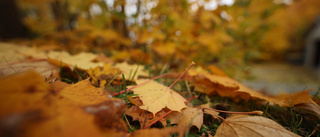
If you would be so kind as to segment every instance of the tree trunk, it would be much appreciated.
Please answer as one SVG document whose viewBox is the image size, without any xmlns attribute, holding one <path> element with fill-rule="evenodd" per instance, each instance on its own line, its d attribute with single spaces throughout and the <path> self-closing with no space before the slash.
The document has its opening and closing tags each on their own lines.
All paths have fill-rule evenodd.
<svg viewBox="0 0 320 137">
<path fill-rule="evenodd" d="M 9 39 L 23 37 L 27 37 L 28 31 L 27 27 L 23 24 L 22 20 L 17 4 L 15 0 L 0 0 L 0 39 Z"/>
</svg>

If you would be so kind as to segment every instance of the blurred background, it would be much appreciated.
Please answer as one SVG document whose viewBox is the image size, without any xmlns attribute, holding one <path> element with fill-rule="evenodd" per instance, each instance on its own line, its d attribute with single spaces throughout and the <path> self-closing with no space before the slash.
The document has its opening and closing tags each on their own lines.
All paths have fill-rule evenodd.
<svg viewBox="0 0 320 137">
<path fill-rule="evenodd" d="M 66 50 L 73 54 L 85 51 L 104 54 L 117 62 L 125 61 L 147 65 L 160 70 L 167 64 L 169 70 L 182 70 L 193 61 L 202 66 L 214 65 L 226 72 L 230 76 L 255 89 L 272 94 L 277 94 L 281 92 L 294 92 L 311 88 L 320 88 L 320 0 L 181 0 L 177 1 L 167 0 L 0 0 L 0 41 L 5 42 L 16 43 L 29 46 L 44 47 L 51 50 Z"/>
</svg>

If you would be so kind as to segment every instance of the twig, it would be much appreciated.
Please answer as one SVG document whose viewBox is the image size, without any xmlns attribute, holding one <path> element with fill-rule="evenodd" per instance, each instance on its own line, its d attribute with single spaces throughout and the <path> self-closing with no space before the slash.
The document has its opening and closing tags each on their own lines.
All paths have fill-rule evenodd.
<svg viewBox="0 0 320 137">
<path fill-rule="evenodd" d="M 174 86 L 177 81 L 180 80 L 183 75 L 194 65 L 196 64 L 193 62 L 192 62 L 190 66 L 179 76 L 176 80 L 169 88 L 170 89 Z"/>
<path fill-rule="evenodd" d="M 163 118 L 172 112 L 171 110 L 169 111 L 165 114 L 160 117 L 156 120 L 144 127 L 144 129 L 145 129 L 149 127 Z"/>
</svg>

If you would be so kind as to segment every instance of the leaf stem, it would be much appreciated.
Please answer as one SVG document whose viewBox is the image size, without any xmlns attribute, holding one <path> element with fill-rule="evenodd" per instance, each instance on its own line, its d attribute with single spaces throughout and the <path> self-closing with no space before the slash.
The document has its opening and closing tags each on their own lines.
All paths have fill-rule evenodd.
<svg viewBox="0 0 320 137">
<path fill-rule="evenodd" d="M 197 95 L 194 96 L 186 100 L 185 102 L 189 102 L 191 100 L 198 97 L 197 96 Z"/>
<path fill-rule="evenodd" d="M 193 62 L 192 62 L 190 66 L 179 76 L 176 80 L 169 88 L 170 89 L 174 86 L 177 81 L 180 80 L 183 75 L 194 65 L 196 64 Z"/>
<path fill-rule="evenodd" d="M 211 110 L 219 112 L 227 113 L 236 114 L 254 114 L 261 115 L 264 113 L 262 111 L 258 111 L 244 112 L 238 112 L 226 111 L 220 110 L 209 108 L 203 108 L 206 109 Z"/>
</svg>

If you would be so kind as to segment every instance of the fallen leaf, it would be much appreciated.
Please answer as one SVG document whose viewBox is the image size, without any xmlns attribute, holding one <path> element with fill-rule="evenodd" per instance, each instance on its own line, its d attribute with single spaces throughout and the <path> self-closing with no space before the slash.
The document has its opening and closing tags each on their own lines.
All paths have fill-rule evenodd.
<svg viewBox="0 0 320 137">
<path fill-rule="evenodd" d="M 0 107 L 0 117 L 4 117 L 5 115 L 17 113 L 22 113 L 28 111 L 42 108 L 44 105 L 42 102 L 45 96 L 49 94 L 48 92 L 50 88 L 50 87 L 44 80 L 44 78 L 37 73 L 33 71 L 27 71 L 29 72 L 22 73 L 18 73 L 9 77 L 6 77 L 0 80 L 1 89 L 0 92 L 0 100 L 1 98 Z"/>
<path fill-rule="evenodd" d="M 125 105 L 123 101 L 119 99 L 115 99 L 103 89 L 93 87 L 88 79 L 81 81 L 76 84 L 70 85 L 67 87 L 63 86 L 56 91 L 51 89 L 48 83 L 45 82 L 44 78 L 37 73 L 29 70 L 28 72 L 11 76 L 0 80 L 0 84 L 2 88 L 0 91 L 0 114 L 1 130 L 1 136 L 8 136 L 12 135 L 21 136 L 30 136 L 34 137 L 43 136 L 84 136 L 105 136 L 109 135 L 116 136 L 123 136 L 128 132 L 125 124 L 121 118 Z"/>
<path fill-rule="evenodd" d="M 50 77 L 51 74 L 55 72 L 58 72 L 58 67 L 51 64 L 45 59 L 34 59 L 30 60 L 23 60 L 21 61 L 8 64 L 7 63 L 3 64 L 0 65 L 0 78 L 3 77 L 10 75 L 15 73 L 24 72 L 31 70 L 35 71 L 39 73 L 43 76 L 47 78 Z"/>
<path fill-rule="evenodd" d="M 169 114 L 169 115 L 165 117 L 170 120 L 171 124 L 177 124 L 178 126 L 189 127 L 193 125 L 197 127 L 200 131 L 200 129 L 203 123 L 203 113 L 202 109 L 196 108 L 192 108 L 188 107 L 179 112 L 173 112 Z"/>
<path fill-rule="evenodd" d="M 282 94 L 274 97 L 274 103 L 278 104 L 283 107 L 290 107 L 290 105 L 293 106 L 304 103 L 311 103 L 317 105 L 312 99 L 312 96 L 308 93 L 313 90 L 311 88 L 310 90 L 306 90 L 294 93 L 288 94 Z"/>
<path fill-rule="evenodd" d="M 81 53 L 75 55 L 71 55 L 67 52 L 63 51 L 60 52 L 56 51 L 51 51 L 47 54 L 49 62 L 57 66 L 60 66 L 61 62 L 62 62 L 67 65 L 73 69 L 75 67 L 85 70 L 87 70 L 91 68 L 94 68 L 98 66 L 103 66 L 104 63 L 102 62 L 94 62 L 97 57 L 99 57 L 99 56 L 92 53 L 81 52 Z"/>
<path fill-rule="evenodd" d="M 148 83 L 140 85 L 132 89 L 136 95 L 137 93 L 143 103 L 143 105 L 139 108 L 149 111 L 154 114 L 155 114 L 161 110 L 166 107 L 171 110 L 180 112 L 181 110 L 182 109 L 186 107 L 185 103 L 186 101 L 181 95 L 172 90 L 165 86 L 154 81 L 149 81 Z M 149 80 L 145 79 L 140 79 L 135 81 L 137 82 L 135 83 L 139 84 L 143 83 Z M 130 88 L 130 87 L 131 86 L 127 87 Z"/>
<path fill-rule="evenodd" d="M 246 136 L 255 137 L 269 137 L 274 136 L 274 137 L 278 136 L 285 137 L 299 137 L 299 135 L 289 131 L 277 123 L 267 118 L 260 116 L 240 115 L 236 115 L 234 114 L 229 117 L 223 121 L 223 122 L 218 128 L 214 137 L 248 137 Z"/>
<path fill-rule="evenodd" d="M 70 86 L 70 84 L 63 82 L 60 80 L 55 80 L 55 81 L 50 83 L 51 88 L 53 91 L 54 92 L 58 92 L 65 88 L 66 87 Z"/>
<path fill-rule="evenodd" d="M 144 67 L 141 65 L 130 65 L 126 62 L 122 62 L 122 63 L 115 64 L 115 67 L 118 67 L 124 75 L 127 80 L 137 80 L 138 78 L 138 76 L 148 76 L 149 74 L 148 72 L 144 71 Z"/>
<path fill-rule="evenodd" d="M 186 126 L 190 127 L 190 125 L 194 125 L 195 126 L 200 130 L 201 127 L 203 123 L 203 114 L 205 113 L 210 115 L 214 118 L 218 118 L 219 112 L 218 112 L 213 109 L 209 107 L 211 106 L 207 103 L 199 106 L 195 108 L 189 107 L 185 108 L 180 112 L 173 112 L 167 116 L 165 117 L 171 121 L 171 124 L 176 124 L 179 126 Z"/>
<path fill-rule="evenodd" d="M 166 112 L 163 110 L 160 111 L 154 115 L 150 113 L 145 110 L 141 109 L 137 106 L 132 106 L 131 108 L 126 111 L 125 110 L 125 114 L 131 116 L 133 119 L 133 121 L 137 121 L 136 120 L 140 122 L 140 125 L 141 129 L 145 126 L 153 122 L 159 118 L 159 117 L 163 116 Z M 167 125 L 166 121 L 167 120 L 163 118 L 159 120 L 165 128 L 166 124 Z M 147 117 L 146 115 L 147 113 Z"/>
<path fill-rule="evenodd" d="M 186 132 L 187 132 L 188 128 L 186 127 L 166 127 L 168 128 L 159 129 L 155 128 L 140 130 L 136 131 L 132 133 L 132 137 L 152 137 L 150 136 L 155 137 L 167 137 L 173 134 L 178 133 L 178 137 L 183 137 Z"/>
<path fill-rule="evenodd" d="M 217 67 L 213 65 L 208 65 L 207 67 L 211 73 L 216 75 L 223 76 L 228 76 L 223 72 L 225 71 L 223 71 Z"/>
<path fill-rule="evenodd" d="M 10 63 L 24 60 L 26 59 L 28 55 L 24 55 L 27 53 L 33 54 L 34 56 L 39 57 L 45 57 L 45 54 L 36 50 L 36 48 L 32 48 L 25 46 L 9 43 L 0 42 L 0 57 L 3 59 L 0 59 L 0 63 L 3 64 L 7 64 L 7 62 Z M 34 54 L 35 53 L 37 54 Z"/>
<path fill-rule="evenodd" d="M 231 97 L 235 100 L 245 99 L 246 100 L 253 98 L 254 99 L 260 99 L 265 100 L 271 103 L 272 104 L 277 104 L 282 107 L 287 107 L 296 105 L 302 103 L 312 103 L 316 104 L 312 99 L 310 94 L 308 93 L 312 90 L 308 90 L 302 91 L 296 93 L 286 94 L 275 96 L 268 96 L 263 94 L 263 93 L 255 91 L 228 77 L 215 75 L 210 74 L 206 73 L 197 72 L 197 73 L 191 71 L 192 79 L 188 78 L 195 87 L 195 90 L 205 93 L 209 95 L 219 94 L 220 96 L 227 97 Z"/>
<path fill-rule="evenodd" d="M 308 111 L 315 115 L 319 120 L 320 118 L 320 106 L 318 104 L 312 103 L 301 103 L 294 106 Z"/>
<path fill-rule="evenodd" d="M 116 76 L 120 74 L 120 70 L 111 66 L 111 64 L 104 64 L 103 67 L 98 66 L 98 67 L 93 68 L 93 69 L 91 68 L 87 71 L 89 75 L 92 80 L 93 81 L 91 81 L 93 85 L 101 87 L 105 87 L 108 82 L 114 78 L 119 77 L 121 76 Z"/>
</svg>

